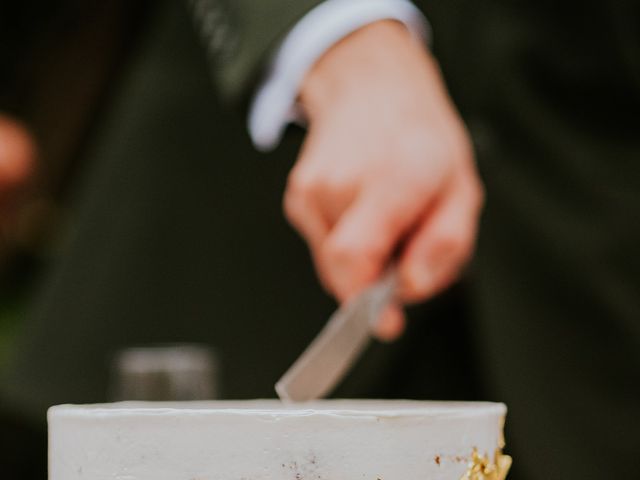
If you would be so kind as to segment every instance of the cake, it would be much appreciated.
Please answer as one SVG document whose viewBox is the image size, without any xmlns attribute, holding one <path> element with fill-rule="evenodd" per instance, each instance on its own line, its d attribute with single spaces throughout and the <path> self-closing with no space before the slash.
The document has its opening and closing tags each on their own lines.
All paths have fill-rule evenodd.
<svg viewBox="0 0 640 480">
<path fill-rule="evenodd" d="M 287 405 L 275 400 L 230 401 L 164 403 L 148 402 L 128 402 L 98 405 L 62 405 L 49 409 L 49 480 L 448 480 L 503 480 L 511 459 L 501 454 L 503 424 L 506 408 L 503 404 L 489 403 L 354 400 L 327 400 L 297 405 Z"/>
</svg>

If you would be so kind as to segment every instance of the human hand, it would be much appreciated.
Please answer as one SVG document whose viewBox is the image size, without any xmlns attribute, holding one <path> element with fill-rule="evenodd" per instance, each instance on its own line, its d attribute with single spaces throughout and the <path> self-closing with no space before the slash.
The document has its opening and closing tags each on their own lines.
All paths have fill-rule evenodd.
<svg viewBox="0 0 640 480">
<path fill-rule="evenodd" d="M 476 171 L 469 137 L 446 91 L 436 62 L 401 24 L 391 21 L 380 21 L 358 30 L 334 46 L 319 60 L 306 77 L 300 93 L 300 101 L 309 121 L 308 133 L 297 162 L 290 174 L 284 198 L 284 210 L 288 219 L 308 242 L 321 283 L 340 301 L 345 301 L 377 279 L 393 260 L 397 265 L 400 284 L 398 303 L 387 310 L 379 323 L 377 334 L 380 339 L 393 339 L 400 335 L 405 324 L 401 304 L 428 299 L 452 283 L 472 254 L 483 196 L 483 190 Z"/>
<path fill-rule="evenodd" d="M 7 219 L 10 215 L 18 189 L 23 185 L 31 173 L 35 159 L 35 146 L 34 141 L 26 128 L 10 117 L 0 114 L 0 226 L 7 223 Z"/>
</svg>

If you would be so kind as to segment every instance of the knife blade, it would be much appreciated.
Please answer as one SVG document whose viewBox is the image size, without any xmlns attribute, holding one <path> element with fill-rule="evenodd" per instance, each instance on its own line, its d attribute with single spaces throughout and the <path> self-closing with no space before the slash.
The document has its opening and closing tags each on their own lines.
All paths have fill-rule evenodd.
<svg viewBox="0 0 640 480">
<path fill-rule="evenodd" d="M 393 298 L 397 285 L 397 277 L 394 269 L 390 269 L 381 279 L 342 306 L 333 314 L 320 332 L 307 348 L 275 385 L 276 392 L 282 401 L 303 402 L 321 398 L 329 394 L 342 379 L 370 341 L 371 333 L 383 310 Z"/>
</svg>

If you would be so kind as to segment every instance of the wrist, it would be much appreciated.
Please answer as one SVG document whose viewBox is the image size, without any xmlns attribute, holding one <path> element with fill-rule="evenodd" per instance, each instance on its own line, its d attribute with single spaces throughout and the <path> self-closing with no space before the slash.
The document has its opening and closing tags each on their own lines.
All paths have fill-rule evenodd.
<svg viewBox="0 0 640 480">
<path fill-rule="evenodd" d="M 360 28 L 331 47 L 312 67 L 303 80 L 298 99 L 299 103 L 310 122 L 322 116 L 324 111 L 358 94 L 365 79 L 371 80 L 390 67 L 389 58 L 395 58 L 402 63 L 402 57 L 424 49 L 415 40 L 403 24 L 394 20 L 381 20 Z"/>
</svg>

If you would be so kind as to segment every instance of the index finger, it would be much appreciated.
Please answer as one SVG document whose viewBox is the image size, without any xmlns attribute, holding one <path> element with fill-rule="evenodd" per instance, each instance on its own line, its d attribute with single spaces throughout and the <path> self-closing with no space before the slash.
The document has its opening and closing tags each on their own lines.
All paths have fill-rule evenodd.
<svg viewBox="0 0 640 480">
<path fill-rule="evenodd" d="M 400 190 L 394 191 L 386 188 L 369 188 L 362 192 L 340 218 L 327 237 L 320 254 L 319 265 L 324 280 L 334 294 L 342 301 L 356 294 L 375 280 L 388 264 L 398 244 L 419 217 L 424 205 L 413 198 L 407 198 L 407 193 Z"/>
</svg>

